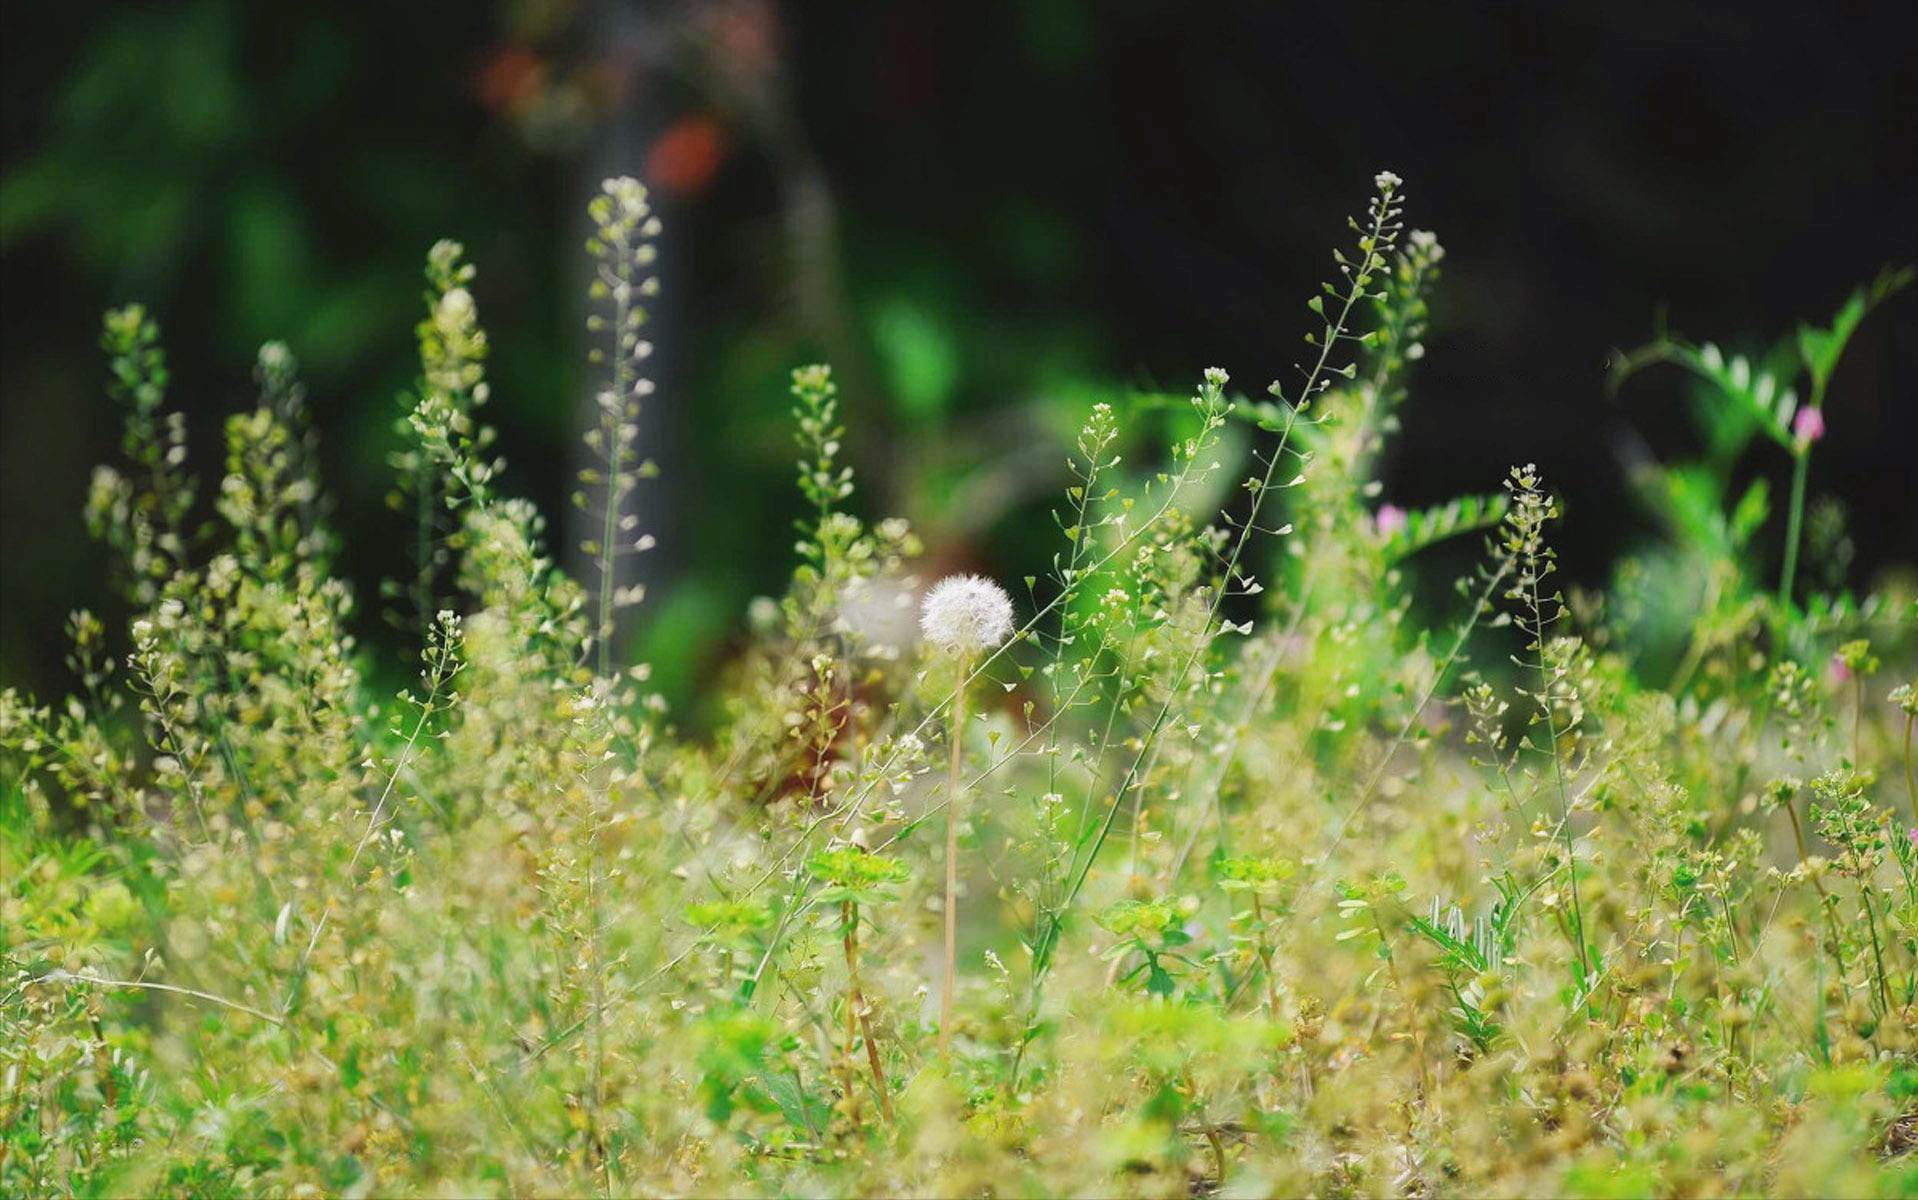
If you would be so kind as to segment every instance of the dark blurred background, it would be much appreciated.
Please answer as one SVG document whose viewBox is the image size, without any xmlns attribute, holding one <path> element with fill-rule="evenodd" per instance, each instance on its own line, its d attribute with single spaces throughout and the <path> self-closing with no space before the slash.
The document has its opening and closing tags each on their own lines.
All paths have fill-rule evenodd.
<svg viewBox="0 0 1918 1200">
<path fill-rule="evenodd" d="M 1438 231 L 1448 251 L 1427 358 L 1388 465 L 1386 496 L 1406 506 L 1494 488 L 1510 462 L 1537 461 L 1569 502 L 1561 555 L 1571 578 L 1599 582 L 1654 523 L 1632 503 L 1620 456 L 1635 444 L 1680 457 L 1694 446 L 1677 372 L 1649 375 L 1607 398 L 1607 353 L 1647 341 L 1661 312 L 1684 334 L 1759 352 L 1802 319 L 1826 320 L 1851 288 L 1918 250 L 1918 18 L 1913 5 L 1208 5 L 1042 0 L 994 6 L 592 2 L 32 4 L 9 1 L 4 18 L 4 182 L 0 182 L 0 680 L 62 693 L 60 619 L 80 602 L 104 611 L 105 564 L 79 517 L 90 466 L 114 455 L 119 418 L 100 393 L 99 311 L 140 298 L 161 318 L 206 490 L 218 479 L 220 414 L 248 402 L 251 357 L 262 339 L 285 338 L 304 365 L 376 669 L 404 672 L 399 642 L 380 633 L 377 581 L 406 569 L 406 525 L 383 507 L 429 244 L 460 238 L 475 261 L 510 487 L 540 500 L 561 542 L 585 373 L 581 208 L 603 175 L 637 173 L 657 192 L 665 219 L 658 397 L 644 421 L 663 473 L 642 499 L 660 544 L 630 653 L 657 661 L 665 689 L 681 696 L 724 655 L 750 596 L 777 589 L 790 563 L 791 474 L 785 372 L 825 355 L 840 371 L 865 511 L 914 517 L 939 561 L 1019 575 L 1046 562 L 1066 439 L 1092 400 L 1189 387 L 1213 363 L 1255 392 L 1299 358 L 1310 296 L 1382 167 L 1406 178 L 1409 222 Z M 1866 325 L 1834 385 L 1812 490 L 1842 502 L 1856 547 L 1851 584 L 1918 559 L 1918 294 L 1906 292 Z M 1747 468 L 1784 480 L 1785 457 L 1761 444 Z"/>
</svg>

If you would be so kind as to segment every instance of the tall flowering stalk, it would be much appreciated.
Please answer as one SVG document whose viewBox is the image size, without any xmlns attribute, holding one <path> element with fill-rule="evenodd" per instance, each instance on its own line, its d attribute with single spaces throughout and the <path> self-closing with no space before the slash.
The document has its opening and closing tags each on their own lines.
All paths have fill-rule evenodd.
<svg viewBox="0 0 1918 1200">
<path fill-rule="evenodd" d="M 821 905 L 840 905 L 840 929 L 847 970 L 847 992 L 845 1026 L 845 1089 L 849 1114 L 857 1121 L 855 1050 L 863 1032 L 867 1062 L 883 1115 L 890 1121 L 893 1110 L 878 1045 L 870 1019 L 871 1007 L 862 989 L 858 935 L 861 905 L 869 909 L 895 898 L 893 886 L 905 880 L 909 873 L 904 864 L 867 851 L 857 845 L 850 844 L 815 855 L 807 863 L 807 873 L 824 885 L 816 898 Z"/>
<path fill-rule="evenodd" d="M 448 559 L 445 515 L 466 505 L 470 514 L 490 509 L 494 477 L 501 463 L 489 456 L 494 434 L 476 415 L 491 396 L 484 369 L 489 345 L 471 288 L 477 272 L 458 241 L 440 240 L 429 249 L 425 271 L 427 315 L 415 326 L 421 375 L 399 428 L 410 444 L 388 460 L 399 473 L 397 486 L 387 499 L 390 507 L 402 513 L 410 507 L 415 529 L 414 578 L 403 588 L 424 643 L 430 641 L 439 606 L 439 577 Z"/>
<path fill-rule="evenodd" d="M 994 581 L 974 575 L 955 575 L 940 581 L 926 594 L 920 624 L 928 642 L 957 661 L 957 677 L 950 728 L 950 763 L 947 803 L 944 915 L 944 970 L 941 987 L 939 1051 L 942 1057 L 949 1053 L 956 961 L 957 897 L 957 839 L 960 805 L 962 745 L 966 715 L 966 693 L 975 654 L 1001 645 L 1012 632 L 1013 616 L 1010 598 Z"/>
<path fill-rule="evenodd" d="M 1193 671 L 1209 652 L 1215 637 L 1224 630 L 1221 610 L 1229 594 L 1250 595 L 1254 581 L 1240 564 L 1255 532 L 1284 536 L 1292 532 L 1290 523 L 1272 530 L 1259 523 L 1269 496 L 1303 482 L 1303 473 L 1284 481 L 1277 470 L 1287 454 L 1303 457 L 1291 441 L 1295 426 L 1335 377 L 1351 379 L 1358 373 L 1355 362 L 1334 363 L 1335 354 L 1350 345 L 1374 345 L 1376 334 L 1355 332 L 1355 308 L 1363 298 L 1380 299 L 1381 280 L 1402 229 L 1401 178 L 1388 170 L 1377 173 L 1365 221 L 1348 219 L 1357 236 L 1357 258 L 1334 251 L 1341 284 L 1328 283 L 1306 305 L 1324 324 L 1303 340 L 1317 352 L 1311 366 L 1296 365 L 1303 380 L 1290 395 L 1278 380 L 1267 389 L 1283 412 L 1268 426 L 1280 434 L 1277 446 L 1261 459 L 1264 470 L 1243 480 L 1250 504 L 1243 520 L 1224 519 L 1233 530 L 1220 562 L 1219 579 L 1191 652 L 1182 656 L 1168 693 L 1142 738 L 1085 853 L 1078 857 L 1060 904 L 1049 914 L 1033 952 L 1031 1012 L 1036 1012 L 1038 985 L 1052 965 L 1065 917 L 1087 881 L 1123 802 L 1141 785 L 1155 762 L 1159 736 L 1167 725 Z M 1196 402 L 1209 430 L 1230 410 L 1223 391 L 1230 378 L 1225 369 L 1208 368 Z M 1023 1045 L 1013 1073 L 1023 1060 Z"/>
<path fill-rule="evenodd" d="M 617 576 L 619 558 L 651 548 L 651 536 L 633 536 L 639 519 L 624 509 L 638 480 L 651 474 L 654 468 L 636 457 L 639 402 L 655 390 L 652 381 L 639 374 L 641 364 L 652 354 L 652 343 L 640 336 L 648 316 L 639 299 L 657 294 L 658 279 L 648 273 L 657 257 L 653 242 L 662 227 L 651 211 L 646 188 L 631 176 L 606 180 L 588 210 L 596 231 L 586 246 L 596 265 L 589 296 L 603 311 L 588 317 L 588 331 L 610 333 L 611 348 L 591 350 L 589 361 L 609 366 L 608 384 L 595 395 L 598 425 L 584 436 L 585 444 L 604 464 L 578 473 L 582 489 L 573 499 L 582 511 L 589 509 L 586 489 L 600 488 L 600 536 L 582 542 L 581 551 L 596 562 L 599 574 L 596 622 L 591 637 L 600 677 L 610 673 L 617 612 L 643 599 L 641 586 L 620 587 Z"/>
<path fill-rule="evenodd" d="M 1542 586 L 1556 571 L 1556 555 L 1545 539 L 1545 526 L 1561 514 L 1557 500 L 1545 492 L 1536 467 L 1530 464 L 1513 470 L 1506 483 L 1510 506 L 1499 535 L 1501 548 L 1514 567 L 1513 583 L 1504 595 L 1516 605 L 1515 624 L 1529 638 L 1524 650 L 1535 657 L 1519 664 L 1537 671 L 1537 691 L 1528 693 L 1537 707 L 1530 723 L 1543 724 L 1547 736 L 1542 746 L 1534 739 L 1531 744 L 1549 757 L 1559 806 L 1559 828 L 1564 844 L 1572 926 L 1571 933 L 1579 969 L 1580 989 L 1590 986 L 1593 974 L 1580 895 L 1572 797 L 1566 776 L 1562 743 L 1582 719 L 1582 707 L 1563 654 L 1552 638 L 1552 627 L 1565 617 L 1563 597 L 1555 590 L 1547 592 Z"/>
</svg>

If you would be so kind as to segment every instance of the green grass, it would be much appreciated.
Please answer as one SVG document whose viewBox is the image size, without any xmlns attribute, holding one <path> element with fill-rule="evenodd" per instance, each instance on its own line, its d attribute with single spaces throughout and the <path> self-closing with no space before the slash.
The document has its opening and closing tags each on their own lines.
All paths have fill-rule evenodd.
<svg viewBox="0 0 1918 1200">
<path fill-rule="evenodd" d="M 10 1194 L 1861 1195 L 1918 1195 L 1918 787 L 1911 762 L 1918 613 L 1908 576 L 1861 595 L 1817 588 L 1802 486 L 1777 520 L 1763 485 L 1734 490 L 1734 471 L 1803 471 L 1815 448 L 1795 396 L 1818 411 L 1850 331 L 1909 276 L 1888 275 L 1755 369 L 1675 338 L 1620 358 L 1620 374 L 1675 361 L 1695 376 L 1700 458 L 1640 467 L 1639 491 L 1666 529 L 1601 593 L 1556 587 L 1556 498 L 1536 466 L 1419 513 L 1381 504 L 1376 464 L 1409 395 L 1444 251 L 1402 222 L 1403 183 L 1384 172 L 1312 313 L 1300 367 L 1254 399 L 1210 368 L 1190 395 L 1091 404 L 1063 459 L 1056 554 L 1013 582 L 1013 634 L 920 645 L 921 541 L 903 522 L 860 520 L 831 371 L 793 373 L 801 519 L 789 587 L 755 605 L 691 735 L 618 648 L 638 592 L 621 563 L 650 545 L 629 500 L 649 464 L 636 440 L 652 219 L 638 184 L 611 180 L 593 206 L 595 368 L 605 384 L 580 490 L 592 579 L 560 572 L 539 513 L 511 495 L 484 413 L 488 367 L 477 274 L 453 242 L 430 253 L 418 384 L 395 464 L 395 527 L 417 542 L 414 574 L 374 591 L 338 579 L 303 391 L 288 347 L 262 349 L 259 404 L 228 421 L 225 460 L 206 487 L 187 461 L 156 324 L 137 306 L 107 316 L 110 391 L 125 417 L 124 461 L 95 475 L 86 512 L 135 617 L 114 631 L 82 609 L 69 624 L 76 692 L 56 702 L 0 691 L 0 1191 Z M 395 698 L 365 683 L 383 672 L 356 643 L 362 590 L 420 637 L 420 684 Z M 1429 627 L 1414 618 L 1405 577 L 1415 555 L 1458 537 L 1483 541 L 1481 562 Z"/>
</svg>

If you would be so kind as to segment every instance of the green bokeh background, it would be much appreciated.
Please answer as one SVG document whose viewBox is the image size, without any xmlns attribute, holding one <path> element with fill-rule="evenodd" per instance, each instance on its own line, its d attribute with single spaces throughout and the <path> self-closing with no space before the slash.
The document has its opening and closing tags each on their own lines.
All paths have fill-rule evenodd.
<svg viewBox="0 0 1918 1200">
<path fill-rule="evenodd" d="M 1684 331 L 1755 349 L 1802 317 L 1821 316 L 1882 263 L 1914 258 L 1914 74 L 1909 11 L 1712 14 L 1648 4 L 1558 8 L 1107 4 L 1059 0 L 990 7 L 550 1 L 315 5 L 190 1 L 6 8 L 0 322 L 0 679 L 63 692 L 59 620 L 80 602 L 106 612 L 104 562 L 78 517 L 91 463 L 112 458 L 117 419 L 99 393 L 98 312 L 144 299 L 162 319 L 202 475 L 217 476 L 219 415 L 246 403 L 253 350 L 282 337 L 304 363 L 373 664 L 397 679 L 409 660 L 378 619 L 377 580 L 405 569 L 406 525 L 382 506 L 428 245 L 451 235 L 476 261 L 509 486 L 540 501 L 561 544 L 584 372 L 582 208 L 602 174 L 638 173 L 656 188 L 665 221 L 658 394 L 644 432 L 663 475 L 641 495 L 642 518 L 661 540 L 628 653 L 654 662 L 663 691 L 683 701 L 726 657 L 751 596 L 778 588 L 790 564 L 791 472 L 784 375 L 795 364 L 829 356 L 840 372 L 864 512 L 911 516 L 931 546 L 932 571 L 966 565 L 1014 578 L 1043 567 L 1069 434 L 1092 401 L 1184 389 L 1215 361 L 1255 391 L 1295 359 L 1306 299 L 1378 168 L 1407 177 L 1412 221 L 1438 228 L 1451 253 L 1405 433 L 1388 461 L 1387 495 L 1409 505 L 1493 487 L 1509 462 L 1537 460 L 1569 499 L 1563 556 L 1571 578 L 1597 580 L 1651 525 L 1627 500 L 1622 448 L 1688 452 L 1678 379 L 1649 379 L 1622 405 L 1603 395 L 1606 351 L 1645 340 L 1662 306 Z M 1908 297 L 1863 333 L 1836 387 L 1813 488 L 1844 500 L 1857 550 L 1853 582 L 1918 557 L 1910 446 L 1918 445 L 1918 341 Z M 1424 571 L 1441 586 L 1458 564 L 1439 555 Z"/>
</svg>

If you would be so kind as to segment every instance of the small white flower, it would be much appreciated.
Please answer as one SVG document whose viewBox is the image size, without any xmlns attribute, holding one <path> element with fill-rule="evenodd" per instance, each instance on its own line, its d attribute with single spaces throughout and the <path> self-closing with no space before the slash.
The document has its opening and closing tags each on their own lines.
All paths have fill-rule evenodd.
<svg viewBox="0 0 1918 1200">
<path fill-rule="evenodd" d="M 761 595 L 753 598 L 748 605 L 747 614 L 748 623 L 754 631 L 763 634 L 769 633 L 776 628 L 782 614 L 779 603 L 770 596 Z"/>
<path fill-rule="evenodd" d="M 1013 627 L 1012 603 L 1006 592 L 992 580 L 975 575 L 954 575 L 941 580 L 930 589 L 923 602 L 920 624 L 926 640 L 948 653 L 967 653 L 998 646 L 1010 635 Z"/>
<path fill-rule="evenodd" d="M 293 360 L 290 350 L 283 341 L 268 341 L 261 346 L 258 355 L 258 366 L 264 371 L 279 373 L 290 373 L 293 368 Z"/>
<path fill-rule="evenodd" d="M 446 291 L 440 299 L 438 309 L 439 320 L 446 329 L 456 331 L 465 329 L 473 320 L 475 309 L 472 294 L 462 287 L 454 287 Z"/>
<path fill-rule="evenodd" d="M 1381 171 L 1375 177 L 1375 185 L 1380 192 L 1387 192 L 1396 190 L 1403 183 L 1402 178 L 1390 171 Z"/>
<path fill-rule="evenodd" d="M 1216 387 L 1223 387 L 1229 380 L 1229 374 L 1224 368 L 1216 367 L 1207 367 L 1204 372 L 1204 377 L 1209 384 Z"/>
</svg>

